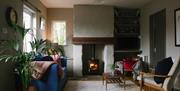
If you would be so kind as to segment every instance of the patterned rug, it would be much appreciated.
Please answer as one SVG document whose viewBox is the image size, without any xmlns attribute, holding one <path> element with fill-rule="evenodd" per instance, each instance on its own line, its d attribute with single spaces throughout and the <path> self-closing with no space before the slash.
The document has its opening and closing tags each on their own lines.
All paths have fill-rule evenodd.
<svg viewBox="0 0 180 91">
<path fill-rule="evenodd" d="M 105 85 L 102 84 L 102 81 L 90 81 L 74 80 L 69 80 L 66 85 L 64 89 L 64 91 L 106 91 L 106 89 Z M 120 84 L 120 85 L 115 83 L 111 84 L 108 84 L 107 87 L 107 91 L 134 91 L 138 91 L 139 89 L 140 88 L 131 81 L 129 79 L 127 82 L 126 80 L 126 85 L 125 90 L 124 90 L 123 85 L 124 84 Z"/>
</svg>

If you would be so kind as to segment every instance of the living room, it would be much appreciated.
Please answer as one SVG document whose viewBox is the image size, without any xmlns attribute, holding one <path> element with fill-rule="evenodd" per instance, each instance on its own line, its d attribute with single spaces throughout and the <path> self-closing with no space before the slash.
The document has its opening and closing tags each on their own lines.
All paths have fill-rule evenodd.
<svg viewBox="0 0 180 91">
<path fill-rule="evenodd" d="M 7 15 L 8 17 L 7 8 L 11 6 L 16 13 L 15 20 L 19 26 L 28 26 L 27 21 L 24 21 L 24 13 L 28 11 L 32 13 L 35 20 L 33 27 L 36 33 L 36 38 L 45 40 L 46 39 L 54 43 L 58 41 L 56 39 L 58 33 L 54 32 L 55 28 L 54 29 L 55 24 L 61 24 L 61 26 L 65 26 L 65 32 L 61 32 L 64 40 L 61 44 L 64 49 L 67 60 L 67 77 L 72 79 L 79 78 L 84 78 L 83 76 L 92 73 L 87 73 L 88 69 L 84 70 L 85 65 L 83 61 L 84 59 L 88 60 L 87 56 L 91 58 L 96 58 L 100 61 L 98 66 L 100 66 L 101 72 L 96 74 L 97 75 L 107 72 L 111 72 L 109 65 L 121 60 L 126 56 L 133 55 L 143 56 L 143 61 L 148 63 L 150 67 L 155 67 L 158 61 L 164 58 L 172 57 L 173 60 L 178 60 L 180 53 L 180 38 L 176 36 L 180 36 L 177 27 L 179 25 L 175 23 L 175 12 L 180 6 L 180 0 L 140 0 L 134 1 L 128 0 L 124 1 L 112 0 L 94 0 L 90 1 L 86 0 L 85 1 L 81 0 L 66 1 L 66 0 L 59 1 L 55 0 L 47 1 L 49 0 L 16 0 L 14 3 L 14 0 L 2 0 L 0 4 L 1 7 L 0 12 L 0 29 L 1 34 L 0 39 L 1 41 L 13 39 L 14 29 L 8 23 Z M 138 29 L 134 31 L 124 30 L 129 32 L 128 33 L 121 31 L 119 32 L 123 34 L 118 35 L 115 30 L 119 28 L 114 25 L 116 20 L 118 23 L 118 18 L 115 18 L 115 8 L 117 9 L 117 13 L 123 9 L 128 12 L 135 11 L 135 16 L 138 23 L 137 27 L 132 29 Z M 0 88 L 3 91 L 7 90 L 10 91 L 14 91 L 15 87 L 15 82 L 14 77 L 11 72 L 14 66 L 12 64 L 8 65 L 2 62 L 0 65 L 0 69 L 3 74 L 0 75 Z M 153 25 L 152 22 L 157 24 L 157 26 L 163 26 L 159 29 L 165 30 L 161 32 L 156 32 L 157 39 L 152 39 L 152 34 L 151 30 Z M 124 46 L 134 50 L 128 50 L 125 48 L 120 51 L 116 45 L 120 46 L 116 42 L 120 40 L 126 41 L 128 38 L 130 43 Z M 154 20 L 162 19 L 165 22 L 156 23 L 151 17 L 161 11 L 164 11 L 164 16 L 160 18 L 155 18 Z M 153 55 L 153 51 L 158 51 L 158 48 L 161 49 L 159 55 Z M 6 54 L 15 54 L 10 51 L 3 53 Z M 157 42 L 157 47 L 152 46 L 154 42 Z M 126 37 L 127 39 L 123 39 L 121 36 Z M 27 47 L 20 46 L 22 49 Z M 133 37 L 133 39 L 129 39 L 128 37 Z M 0 51 L 2 56 L 3 51 Z M 132 44 L 135 46 L 128 46 Z M 179 63 L 177 68 L 179 70 Z M 174 80 L 172 83 L 175 84 Z M 177 70 L 176 72 L 180 74 Z M 125 90 L 129 91 L 128 89 Z"/>
</svg>

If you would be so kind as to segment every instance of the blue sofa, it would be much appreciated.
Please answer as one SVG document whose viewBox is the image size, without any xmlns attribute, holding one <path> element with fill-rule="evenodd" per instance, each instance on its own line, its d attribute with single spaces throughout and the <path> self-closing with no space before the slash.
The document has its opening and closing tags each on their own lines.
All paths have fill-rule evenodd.
<svg viewBox="0 0 180 91">
<path fill-rule="evenodd" d="M 45 75 L 46 76 L 41 77 L 43 78 L 39 80 L 33 80 L 31 85 L 35 86 L 37 90 L 38 91 L 63 91 L 63 89 L 67 81 L 67 67 L 66 65 L 67 63 L 65 58 L 64 58 L 62 59 L 61 60 L 62 65 L 61 63 L 61 65 L 64 72 L 64 77 L 62 78 L 59 76 L 58 71 L 58 65 L 56 64 L 52 64 L 49 68 Z"/>
</svg>

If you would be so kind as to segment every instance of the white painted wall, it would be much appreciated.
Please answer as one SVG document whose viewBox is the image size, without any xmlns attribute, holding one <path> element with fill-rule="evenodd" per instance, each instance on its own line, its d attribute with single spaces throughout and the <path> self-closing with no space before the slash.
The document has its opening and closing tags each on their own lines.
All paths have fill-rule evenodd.
<svg viewBox="0 0 180 91">
<path fill-rule="evenodd" d="M 114 46 L 112 45 L 105 45 L 104 50 L 104 56 L 103 54 L 104 58 L 103 57 L 104 61 L 104 72 L 111 72 L 111 68 L 110 70 L 111 67 L 110 64 L 114 64 Z"/>
<path fill-rule="evenodd" d="M 81 77 L 82 75 L 82 45 L 73 45 L 73 76 L 76 77 Z"/>
<path fill-rule="evenodd" d="M 113 37 L 114 23 L 114 16 L 113 7 L 111 6 L 92 5 L 75 5 L 74 8 L 74 30 L 73 37 Z"/>
<path fill-rule="evenodd" d="M 174 18 L 174 10 L 180 7 L 180 0 L 154 0 L 149 4 L 147 5 L 142 8 L 141 9 L 141 19 L 140 17 L 141 25 L 141 45 L 142 55 L 148 56 L 148 60 L 150 61 L 150 43 L 149 36 L 150 38 L 149 31 L 150 33 L 149 26 L 149 18 L 151 14 L 152 16 L 152 14 L 157 12 L 163 9 L 166 9 L 166 57 L 171 56 L 174 58 L 177 58 L 180 54 L 180 47 L 175 47 L 175 41 Z"/>
</svg>

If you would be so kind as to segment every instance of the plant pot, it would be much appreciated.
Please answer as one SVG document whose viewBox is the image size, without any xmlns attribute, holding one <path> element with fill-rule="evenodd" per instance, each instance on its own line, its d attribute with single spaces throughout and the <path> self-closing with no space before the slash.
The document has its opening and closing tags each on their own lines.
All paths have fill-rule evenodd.
<svg viewBox="0 0 180 91">
<path fill-rule="evenodd" d="M 28 91 L 37 91 L 37 89 L 33 86 L 29 86 Z"/>
</svg>

